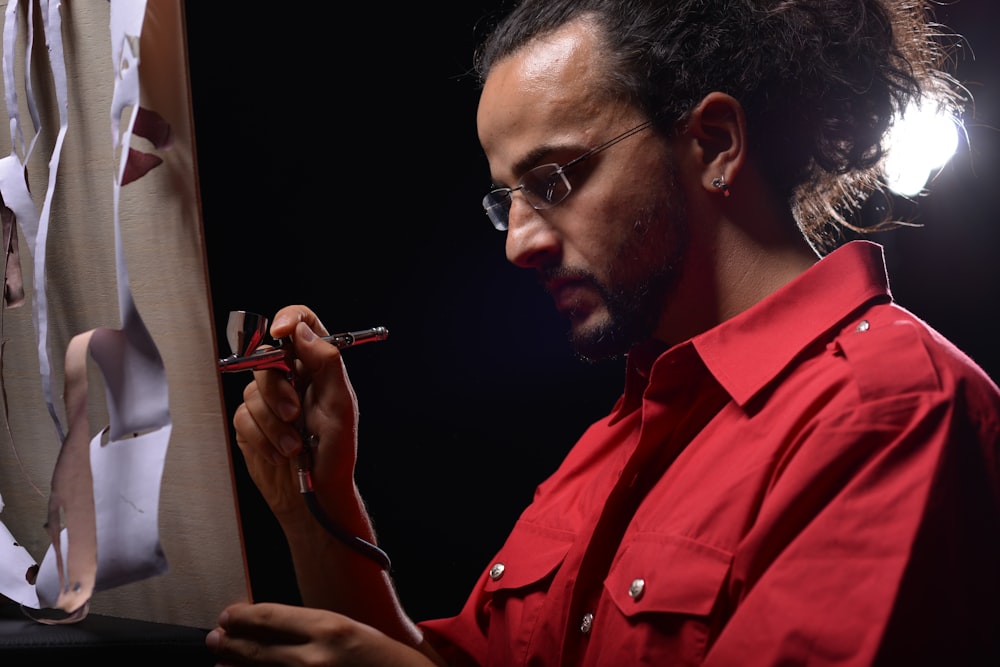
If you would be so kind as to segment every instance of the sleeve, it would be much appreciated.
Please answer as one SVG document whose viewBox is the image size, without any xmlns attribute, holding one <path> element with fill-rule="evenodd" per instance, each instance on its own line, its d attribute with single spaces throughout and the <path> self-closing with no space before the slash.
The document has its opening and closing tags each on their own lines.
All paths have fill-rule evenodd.
<svg viewBox="0 0 1000 667">
<path fill-rule="evenodd" d="M 477 667 L 484 663 L 487 646 L 486 629 L 478 622 L 479 610 L 484 603 L 481 592 L 485 587 L 486 574 L 484 572 L 460 613 L 453 617 L 423 621 L 418 624 L 428 642 L 445 660 L 450 667 Z"/>
<path fill-rule="evenodd" d="M 707 655 L 705 666 L 746 665 L 1000 665 L 1000 491 L 998 405 L 996 387 L 988 379 L 934 362 L 931 377 L 926 360 L 892 370 L 846 351 L 853 363 L 872 363 L 855 388 L 860 395 L 852 409 L 822 417 L 805 430 L 762 500 L 760 510 L 736 554 L 726 601 L 730 610 Z M 900 388 L 900 384 L 918 377 L 927 381 Z M 885 372 L 882 381 L 872 375 Z"/>
</svg>

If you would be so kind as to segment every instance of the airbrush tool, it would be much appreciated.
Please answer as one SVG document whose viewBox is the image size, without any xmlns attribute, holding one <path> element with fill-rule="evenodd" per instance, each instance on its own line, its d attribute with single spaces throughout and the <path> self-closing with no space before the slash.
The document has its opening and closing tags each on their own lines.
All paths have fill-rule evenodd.
<svg viewBox="0 0 1000 667">
<path fill-rule="evenodd" d="M 268 319 L 261 315 L 244 311 L 231 311 L 227 328 L 227 339 L 232 352 L 230 356 L 219 360 L 219 367 L 222 372 L 235 372 L 247 370 L 280 369 L 289 370 L 290 366 L 287 348 L 290 343 L 289 339 L 285 338 L 274 341 L 268 349 L 257 350 L 264 342 L 268 325 Z M 341 349 L 365 343 L 385 340 L 389 334 L 385 327 L 376 327 L 369 329 L 339 333 L 323 337 L 324 340 Z"/>
<path fill-rule="evenodd" d="M 291 339 L 284 338 L 273 341 L 267 348 L 259 349 L 264 343 L 269 323 L 267 317 L 247 311 L 231 311 L 226 330 L 227 338 L 232 354 L 218 361 L 220 372 L 233 372 L 270 369 L 284 371 L 290 383 L 298 390 L 292 370 Z M 359 537 L 346 532 L 330 520 L 315 499 L 311 477 L 313 436 L 307 432 L 304 407 L 299 416 L 298 427 L 302 442 L 302 449 L 296 460 L 296 466 L 300 490 L 313 514 L 332 535 L 379 564 L 386 570 L 390 570 L 390 562 L 386 553 L 373 544 Z M 384 326 L 368 329 L 326 335 L 322 339 L 341 349 L 371 342 L 385 340 L 389 333 Z"/>
</svg>

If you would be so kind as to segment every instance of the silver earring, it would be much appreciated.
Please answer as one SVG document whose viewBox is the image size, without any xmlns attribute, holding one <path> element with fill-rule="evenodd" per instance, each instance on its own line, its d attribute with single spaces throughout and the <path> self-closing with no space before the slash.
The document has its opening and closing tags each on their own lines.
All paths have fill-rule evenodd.
<svg viewBox="0 0 1000 667">
<path fill-rule="evenodd" d="M 713 179 L 712 186 L 720 190 L 725 197 L 730 197 L 730 190 L 728 185 L 725 181 L 724 177 L 720 176 Z"/>
</svg>

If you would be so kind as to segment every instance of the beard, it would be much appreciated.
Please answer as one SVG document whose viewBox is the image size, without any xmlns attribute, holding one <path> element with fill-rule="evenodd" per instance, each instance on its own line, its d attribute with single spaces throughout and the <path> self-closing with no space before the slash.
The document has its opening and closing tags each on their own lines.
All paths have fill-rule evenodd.
<svg viewBox="0 0 1000 667">
<path fill-rule="evenodd" d="M 689 236 L 685 206 L 680 189 L 671 182 L 656 202 L 641 213 L 633 226 L 631 237 L 614 260 L 606 281 L 599 280 L 594 274 L 574 272 L 574 278 L 587 283 L 598 292 L 607 309 L 607 316 L 597 323 L 588 326 L 570 327 L 569 341 L 578 357 L 589 362 L 621 358 L 634 346 L 653 337 L 666 304 L 681 278 Z M 645 274 L 636 274 L 635 266 L 646 267 Z"/>
</svg>

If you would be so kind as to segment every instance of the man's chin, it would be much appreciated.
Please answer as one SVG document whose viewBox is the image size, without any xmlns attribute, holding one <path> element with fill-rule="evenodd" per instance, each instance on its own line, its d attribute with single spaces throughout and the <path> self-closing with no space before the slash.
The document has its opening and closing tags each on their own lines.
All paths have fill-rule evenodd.
<svg viewBox="0 0 1000 667">
<path fill-rule="evenodd" d="M 619 335 L 616 335 L 616 330 L 609 317 L 596 317 L 593 313 L 588 319 L 570 322 L 569 335 L 569 341 L 576 354 L 583 359 L 594 362 L 620 357 L 628 351 L 629 345 L 621 340 Z"/>
<path fill-rule="evenodd" d="M 567 315 L 569 326 L 569 334 L 572 341 L 581 340 L 581 341 L 596 337 L 601 337 L 611 324 L 610 319 L 606 312 L 601 312 L 591 311 L 584 315 L 578 311 Z"/>
</svg>

